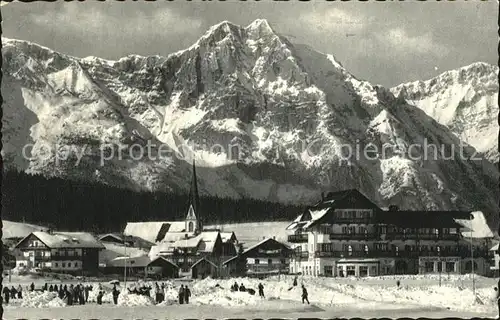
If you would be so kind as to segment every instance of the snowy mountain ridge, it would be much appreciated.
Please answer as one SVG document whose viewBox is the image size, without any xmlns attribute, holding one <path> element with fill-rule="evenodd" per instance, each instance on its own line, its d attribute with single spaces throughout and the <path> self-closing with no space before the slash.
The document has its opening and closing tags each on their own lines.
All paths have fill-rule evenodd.
<svg viewBox="0 0 500 320">
<path fill-rule="evenodd" d="M 494 213 L 497 209 L 496 193 L 498 172 L 489 162 L 459 159 L 447 160 L 437 154 L 437 160 L 412 160 L 405 152 L 408 146 L 429 140 L 447 150 L 460 143 L 453 133 L 418 109 L 395 97 L 389 90 L 355 78 L 331 55 L 323 54 L 303 45 L 295 45 L 276 33 L 266 20 L 256 20 L 245 28 L 225 21 L 211 28 L 190 48 L 165 56 L 144 57 L 132 55 L 113 61 L 92 57 L 82 58 L 70 57 L 26 41 L 3 39 L 4 79 L 2 86 L 4 101 L 4 154 L 7 164 L 27 171 L 72 178 L 76 177 L 142 190 L 184 191 L 188 189 L 191 159 L 196 158 L 201 193 L 234 198 L 249 197 L 274 201 L 305 204 L 317 200 L 319 191 L 357 188 L 382 206 L 397 204 L 404 208 L 479 209 Z M 57 161 L 62 148 L 44 153 L 44 146 L 57 144 L 85 153 L 77 168 L 72 161 Z M 110 142 L 131 152 L 120 157 L 111 157 L 102 165 L 101 147 Z M 372 154 L 380 158 L 354 157 L 346 158 L 344 147 L 363 148 L 369 145 L 379 147 Z M 155 143 L 147 157 L 137 148 L 131 151 L 131 146 Z M 19 155 L 26 143 L 34 143 L 29 160 Z M 184 157 L 159 157 L 164 150 Z M 471 156 L 475 149 L 466 147 L 465 156 Z M 391 147 L 386 155 L 381 152 L 384 145 Z"/>
<path fill-rule="evenodd" d="M 459 69 L 447 71 L 430 80 L 413 82 L 402 84 L 391 89 L 392 93 L 396 96 L 400 95 L 410 103 L 420 108 L 430 116 L 440 123 L 446 126 L 462 140 L 476 148 L 480 152 L 484 153 L 486 157 L 493 162 L 498 162 L 499 158 L 498 149 L 498 92 L 499 88 L 498 81 L 499 67 L 481 62 L 477 62 Z"/>
</svg>

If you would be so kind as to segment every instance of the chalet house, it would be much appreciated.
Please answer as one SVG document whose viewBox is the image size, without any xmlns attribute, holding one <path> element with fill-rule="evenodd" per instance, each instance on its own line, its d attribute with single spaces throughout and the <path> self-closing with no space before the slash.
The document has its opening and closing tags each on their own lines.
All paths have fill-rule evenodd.
<svg viewBox="0 0 500 320">
<path fill-rule="evenodd" d="M 15 264 L 29 268 L 39 268 L 59 272 L 78 274 L 94 274 L 98 271 L 99 255 L 99 251 L 104 249 L 103 245 L 89 233 L 81 232 L 49 232 L 40 231 L 38 232 L 33 232 L 20 241 L 15 248 L 20 250 L 24 257 Z"/>
<path fill-rule="evenodd" d="M 247 276 L 262 276 L 272 274 L 285 274 L 289 272 L 289 265 L 292 252 L 290 247 L 272 238 L 267 238 L 243 251 L 241 255 L 242 257 L 246 258 L 247 272 Z M 223 266 L 227 269 L 226 273 L 229 275 L 233 275 L 237 273 L 236 266 L 236 262 L 239 256 L 235 256 L 223 262 Z"/>
<path fill-rule="evenodd" d="M 174 263 L 163 257 L 156 257 L 155 259 L 151 259 L 147 256 L 143 256 L 139 257 L 119 257 L 114 259 L 107 263 L 105 268 L 101 268 L 102 273 L 111 274 L 122 276 L 126 270 L 127 276 L 132 277 L 152 278 L 156 279 L 175 278 L 179 277 L 179 267 Z"/>
<path fill-rule="evenodd" d="M 294 232 L 288 236 L 288 242 L 293 243 L 294 254 L 290 264 L 290 272 L 316 276 L 371 276 L 393 274 L 438 273 L 458 273 L 471 272 L 473 265 L 475 272 L 484 274 L 488 268 L 486 266 L 487 249 L 475 240 L 471 251 L 471 243 L 464 238 L 464 222 L 473 219 L 471 212 L 451 211 L 402 211 L 393 206 L 387 211 L 381 209 L 356 189 L 337 192 L 331 192 L 318 203 L 308 208 L 286 228 Z M 470 252 L 475 252 L 473 259 Z"/>
</svg>

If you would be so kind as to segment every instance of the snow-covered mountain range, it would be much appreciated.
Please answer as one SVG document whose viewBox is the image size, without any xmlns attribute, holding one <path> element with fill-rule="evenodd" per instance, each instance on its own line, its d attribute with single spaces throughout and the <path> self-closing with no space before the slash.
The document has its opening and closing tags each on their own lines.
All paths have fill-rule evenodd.
<svg viewBox="0 0 500 320">
<path fill-rule="evenodd" d="M 245 28 L 226 22 L 213 26 L 190 48 L 165 56 L 128 56 L 114 62 L 94 57 L 78 58 L 68 56 L 30 42 L 3 38 L 4 78 L 2 84 L 4 103 L 3 133 L 4 155 L 8 164 L 27 171 L 73 178 L 81 178 L 138 189 L 175 191 L 188 189 L 192 156 L 196 158 L 200 193 L 236 198 L 249 197 L 283 202 L 306 203 L 318 200 L 318 191 L 357 188 L 382 206 L 394 204 L 407 208 L 480 209 L 496 216 L 499 172 L 490 162 L 462 159 L 458 154 L 459 140 L 451 130 L 435 121 L 423 111 L 394 96 L 390 90 L 355 78 L 331 55 L 323 54 L 303 45 L 295 45 L 275 32 L 266 20 L 256 20 Z M 101 145 L 109 142 L 125 148 L 135 144 L 146 146 L 154 143 L 146 157 L 136 146 L 131 156 L 128 150 L 101 165 Z M 456 147 L 454 159 L 444 159 L 441 153 L 423 161 L 424 150 L 415 147 L 409 157 L 404 151 L 413 144 L 423 145 L 426 140 L 449 153 Z M 56 155 L 62 153 L 67 146 L 87 152 L 77 167 L 74 161 L 58 161 Z M 21 156 L 23 145 L 34 143 L 29 160 Z M 360 154 L 343 161 L 349 146 Z M 466 146 L 463 157 L 468 158 L 476 151 Z M 178 153 L 184 157 L 158 157 L 169 152 Z M 193 146 L 194 152 L 184 149 L 185 144 Z M 57 144 L 60 149 L 44 150 Z"/>
<path fill-rule="evenodd" d="M 498 143 L 499 126 L 498 121 L 498 93 L 499 89 L 498 78 L 499 66 L 478 62 L 462 68 L 445 72 L 434 78 L 426 81 L 419 81 L 402 84 L 390 90 L 397 97 L 401 95 L 410 103 L 420 108 L 430 116 L 440 123 L 446 126 L 462 140 L 475 148 L 491 161 L 499 162 Z"/>
</svg>

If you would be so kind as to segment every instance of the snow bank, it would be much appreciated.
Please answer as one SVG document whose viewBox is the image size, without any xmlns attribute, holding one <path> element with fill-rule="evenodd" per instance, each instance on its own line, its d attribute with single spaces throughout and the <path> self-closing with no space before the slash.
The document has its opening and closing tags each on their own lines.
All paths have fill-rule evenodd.
<svg viewBox="0 0 500 320">
<path fill-rule="evenodd" d="M 23 298 L 21 304 L 22 307 L 31 307 L 35 308 L 52 307 L 62 307 L 67 306 L 65 302 L 59 298 L 57 294 L 53 292 L 49 292 L 23 292 Z"/>
</svg>

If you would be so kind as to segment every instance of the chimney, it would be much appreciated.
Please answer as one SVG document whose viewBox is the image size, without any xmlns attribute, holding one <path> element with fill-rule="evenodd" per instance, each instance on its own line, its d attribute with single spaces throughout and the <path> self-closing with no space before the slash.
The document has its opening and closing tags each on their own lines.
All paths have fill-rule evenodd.
<svg viewBox="0 0 500 320">
<path fill-rule="evenodd" d="M 273 240 L 275 240 L 275 236 L 273 236 Z"/>
</svg>

